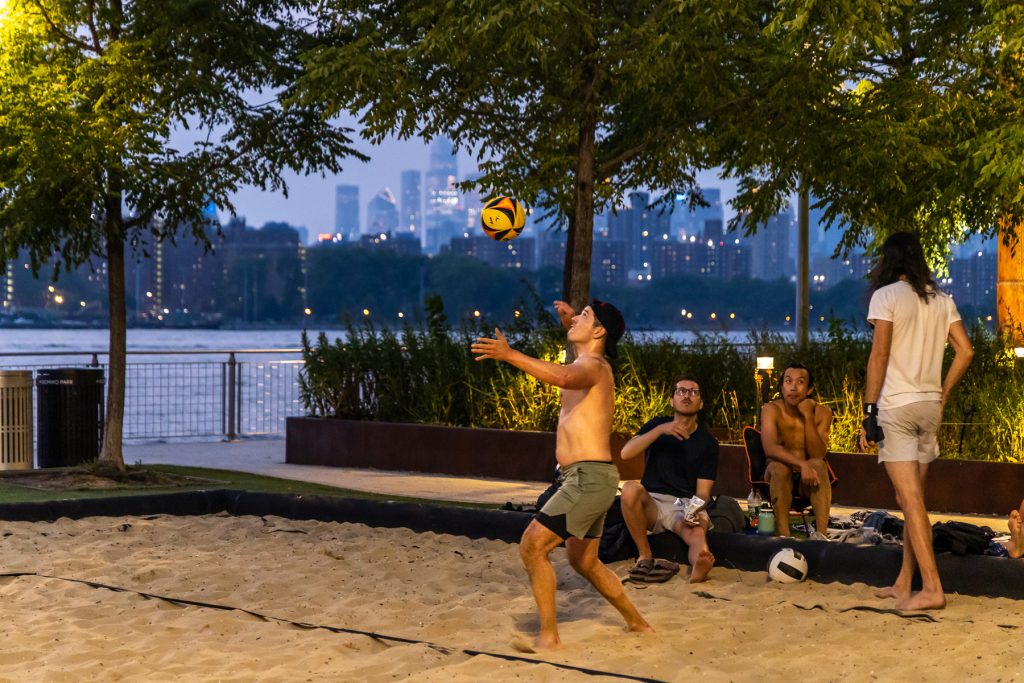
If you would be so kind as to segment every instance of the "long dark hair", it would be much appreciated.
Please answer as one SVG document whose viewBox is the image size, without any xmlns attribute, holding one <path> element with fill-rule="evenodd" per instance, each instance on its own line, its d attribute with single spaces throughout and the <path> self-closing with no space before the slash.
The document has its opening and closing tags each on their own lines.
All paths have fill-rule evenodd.
<svg viewBox="0 0 1024 683">
<path fill-rule="evenodd" d="M 869 275 L 872 291 L 893 283 L 904 277 L 919 296 L 927 302 L 929 297 L 935 296 L 936 284 L 926 263 L 921 243 L 917 235 L 907 232 L 896 232 L 888 237 L 882 245 L 878 260 Z"/>
</svg>

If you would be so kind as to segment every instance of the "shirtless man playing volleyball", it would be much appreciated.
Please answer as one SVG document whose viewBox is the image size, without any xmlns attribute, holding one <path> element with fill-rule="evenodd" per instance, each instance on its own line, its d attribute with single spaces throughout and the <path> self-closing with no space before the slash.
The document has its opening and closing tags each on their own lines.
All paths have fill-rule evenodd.
<svg viewBox="0 0 1024 683">
<path fill-rule="evenodd" d="M 564 541 L 570 565 L 599 591 L 623 616 L 629 631 L 653 631 L 627 597 L 617 576 L 598 559 L 598 547 L 606 514 L 617 492 L 619 477 L 610 452 L 614 388 L 612 369 L 604 355 L 616 357 L 616 344 L 626 328 L 621 313 L 612 305 L 595 300 L 576 316 L 566 302 L 556 302 L 555 307 L 564 324 L 569 323 L 567 337 L 575 348 L 576 358 L 571 364 L 562 365 L 537 359 L 512 349 L 499 329 L 495 329 L 495 338 L 478 337 L 471 348 L 477 360 L 492 359 L 506 362 L 544 382 L 561 388 L 561 408 L 556 436 L 556 459 L 563 473 L 560 488 L 541 509 L 525 531 L 520 542 L 520 554 L 529 576 L 539 615 L 540 631 L 533 644 L 534 648 L 555 648 L 561 644 L 558 633 L 555 600 L 556 576 L 548 554 Z"/>
</svg>

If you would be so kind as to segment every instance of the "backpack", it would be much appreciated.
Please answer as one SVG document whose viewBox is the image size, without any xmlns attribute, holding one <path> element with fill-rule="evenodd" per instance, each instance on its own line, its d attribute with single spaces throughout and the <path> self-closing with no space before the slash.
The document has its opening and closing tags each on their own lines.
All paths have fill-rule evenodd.
<svg viewBox="0 0 1024 683">
<path fill-rule="evenodd" d="M 736 499 L 729 496 L 722 495 L 712 498 L 706 509 L 713 524 L 713 533 L 744 533 L 746 522 L 742 509 Z"/>
<path fill-rule="evenodd" d="M 996 535 L 989 527 L 956 521 L 940 522 L 933 525 L 933 543 L 935 552 L 950 552 L 961 556 L 971 554 L 984 555 L 989 546 L 989 542 Z"/>
</svg>

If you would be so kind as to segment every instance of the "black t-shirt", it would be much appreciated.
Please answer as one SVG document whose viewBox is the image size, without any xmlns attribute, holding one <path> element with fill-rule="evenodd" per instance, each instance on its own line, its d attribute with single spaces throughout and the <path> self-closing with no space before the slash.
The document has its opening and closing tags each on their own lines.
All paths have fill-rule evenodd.
<svg viewBox="0 0 1024 683">
<path fill-rule="evenodd" d="M 645 454 L 645 467 L 641 482 L 647 491 L 680 497 L 693 497 L 696 493 L 698 479 L 715 480 L 717 475 L 719 445 L 716 439 L 702 427 L 698 427 L 689 438 L 681 440 L 671 435 L 662 435 L 650 445 Z M 672 421 L 672 417 L 663 416 L 652 419 L 641 428 L 637 435 L 644 434 L 661 425 Z"/>
</svg>

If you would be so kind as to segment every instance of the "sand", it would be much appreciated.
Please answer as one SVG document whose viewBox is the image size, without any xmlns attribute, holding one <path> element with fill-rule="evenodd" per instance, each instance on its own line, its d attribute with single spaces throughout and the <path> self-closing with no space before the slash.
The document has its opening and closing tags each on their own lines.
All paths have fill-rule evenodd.
<svg viewBox="0 0 1024 683">
<path fill-rule="evenodd" d="M 430 643 L 400 643 L 356 634 L 304 628 L 235 611 L 181 605 L 55 578 L 28 576 L 0 578 L 0 679 L 18 681 L 144 680 L 149 681 L 335 681 L 612 680 L 541 663 L 510 661 L 462 652 L 467 649 L 517 656 L 510 643 L 517 635 L 536 631 L 534 608 L 515 544 L 357 525 L 218 515 L 202 517 L 93 518 L 42 523 L 3 522 L 1 543 L 4 573 L 27 572 L 108 584 L 139 592 L 237 607 L 280 619 L 366 631 Z M 948 608 L 929 621 L 857 609 L 891 607 L 864 585 L 768 583 L 765 574 L 715 567 L 708 583 L 692 586 L 677 577 L 666 584 L 628 587 L 631 597 L 658 634 L 625 634 L 617 614 L 568 565 L 561 550 L 555 551 L 563 650 L 532 657 L 595 670 L 670 681 L 713 681 L 1022 680 L 1020 637 L 1024 632 L 1024 616 L 1017 601 L 951 595 Z M 611 565 L 623 577 L 627 562 Z"/>
</svg>

